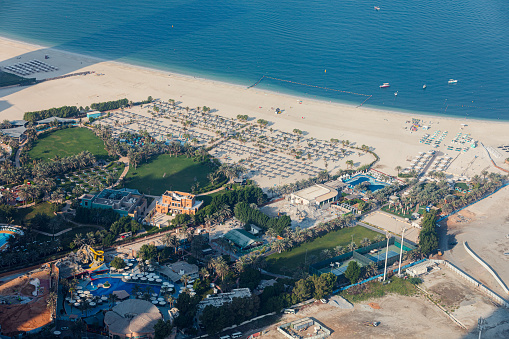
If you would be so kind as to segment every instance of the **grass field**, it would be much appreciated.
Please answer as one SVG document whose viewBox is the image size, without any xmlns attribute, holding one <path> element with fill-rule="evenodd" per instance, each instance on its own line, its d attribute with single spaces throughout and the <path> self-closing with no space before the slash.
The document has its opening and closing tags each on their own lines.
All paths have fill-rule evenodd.
<svg viewBox="0 0 509 339">
<path fill-rule="evenodd" d="M 131 168 L 126 177 L 125 187 L 138 189 L 142 193 L 153 195 L 159 195 L 163 193 L 167 190 L 174 190 L 190 192 L 191 186 L 199 182 L 201 188 L 209 183 L 207 176 L 213 170 L 206 165 L 194 162 L 192 158 L 186 158 L 185 156 L 171 157 L 167 154 L 162 154 L 137 167 L 137 169 Z"/>
<path fill-rule="evenodd" d="M 267 257 L 268 271 L 275 273 L 286 274 L 295 270 L 301 265 L 305 264 L 307 255 L 306 266 L 310 263 L 312 258 L 320 257 L 321 252 L 325 249 L 332 249 L 339 245 L 346 247 L 352 240 L 352 235 L 355 242 L 358 246 L 363 238 L 374 239 L 379 233 L 373 231 L 361 226 L 354 226 L 356 227 L 346 228 L 331 232 L 320 238 L 318 238 L 311 242 L 305 243 L 298 247 L 286 252 L 278 253 L 273 254 Z"/>
<path fill-rule="evenodd" d="M 349 301 L 355 303 L 374 298 L 380 298 L 387 294 L 397 294 L 409 296 L 415 294 L 416 290 L 415 286 L 410 279 L 406 280 L 395 277 L 392 277 L 389 284 L 384 285 L 380 282 L 376 281 L 369 282 L 365 284 L 357 286 L 341 292 L 340 295 Z"/>
<path fill-rule="evenodd" d="M 45 214 L 52 218 L 55 216 L 51 208 L 51 203 L 47 202 L 43 202 L 36 205 L 24 208 L 17 209 L 17 211 L 15 219 L 15 223 L 20 224 L 25 223 L 34 217 L 38 213 Z"/>
<path fill-rule="evenodd" d="M 105 149 L 103 141 L 96 136 L 93 132 L 85 128 L 68 128 L 49 133 L 42 136 L 35 142 L 34 147 L 28 152 L 30 159 L 48 161 L 57 155 L 61 158 L 77 154 L 83 151 L 88 151 L 95 155 L 99 159 L 108 159 L 108 154 Z"/>
</svg>

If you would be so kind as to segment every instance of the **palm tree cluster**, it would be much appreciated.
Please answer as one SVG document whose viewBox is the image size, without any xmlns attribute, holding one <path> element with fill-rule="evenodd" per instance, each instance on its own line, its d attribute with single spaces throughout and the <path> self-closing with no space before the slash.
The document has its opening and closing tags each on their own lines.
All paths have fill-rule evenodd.
<svg viewBox="0 0 509 339">
<path fill-rule="evenodd" d="M 272 187 L 268 188 L 268 193 L 278 196 L 284 194 L 289 194 L 293 192 L 301 190 L 316 184 L 323 183 L 331 179 L 330 173 L 324 170 L 319 173 L 316 177 L 305 179 L 299 180 L 293 183 L 285 184 L 281 186 Z"/>
<path fill-rule="evenodd" d="M 48 255 L 62 251 L 63 248 L 59 239 L 52 240 L 42 243 L 36 241 L 36 234 L 29 230 L 25 230 L 25 234 L 9 238 L 9 248 L 0 255 L 0 267 L 17 267 L 35 262 Z"/>
<path fill-rule="evenodd" d="M 292 230 L 291 228 L 286 229 L 283 239 L 275 240 L 271 245 L 272 249 L 279 253 L 290 250 L 295 247 L 297 247 L 306 242 L 310 242 L 317 238 L 322 236 L 332 231 L 341 229 L 349 226 L 354 222 L 355 218 L 353 215 L 349 214 L 342 217 L 337 218 L 324 223 L 321 223 L 313 228 L 304 229 L 296 228 Z M 276 236 L 272 233 L 270 228 L 267 233 L 272 236 Z"/>
</svg>

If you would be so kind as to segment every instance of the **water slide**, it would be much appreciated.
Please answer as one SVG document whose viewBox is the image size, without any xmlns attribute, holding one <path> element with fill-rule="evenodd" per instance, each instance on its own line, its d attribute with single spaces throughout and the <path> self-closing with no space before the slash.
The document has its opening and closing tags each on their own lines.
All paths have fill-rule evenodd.
<svg viewBox="0 0 509 339">
<path fill-rule="evenodd" d="M 96 270 L 101 267 L 104 263 L 104 251 L 99 250 L 95 250 L 91 247 L 89 247 L 90 252 L 93 254 L 94 258 L 94 260 L 92 264 L 91 263 L 89 267 L 87 270 L 91 271 Z"/>
</svg>

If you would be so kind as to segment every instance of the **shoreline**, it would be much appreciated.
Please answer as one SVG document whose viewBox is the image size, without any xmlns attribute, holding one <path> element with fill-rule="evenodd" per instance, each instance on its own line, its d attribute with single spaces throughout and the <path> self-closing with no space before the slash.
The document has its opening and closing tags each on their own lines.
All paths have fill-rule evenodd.
<svg viewBox="0 0 509 339">
<path fill-rule="evenodd" d="M 96 71 L 92 74 L 43 82 L 32 86 L 0 89 L 0 112 L 3 119 L 20 120 L 25 112 L 64 106 L 89 106 L 93 103 L 127 98 L 133 101 L 143 100 L 150 96 L 166 102 L 170 97 L 182 106 L 197 107 L 207 106 L 213 109 L 212 114 L 235 120 L 238 115 L 249 115 L 251 123 L 261 118 L 270 121 L 269 127 L 290 133 L 295 129 L 303 131 L 305 136 L 325 140 L 335 139 L 348 140 L 355 145 L 368 145 L 382 159 L 375 169 L 391 174 L 395 174 L 394 166 L 399 165 L 403 167 L 420 151 L 427 151 L 433 147 L 419 142 L 425 134 L 432 134 L 439 131 L 449 131 L 449 138 L 437 150 L 452 156 L 458 155 L 445 147 L 456 133 L 469 134 L 472 138 L 494 148 L 506 143 L 508 121 L 430 115 L 346 104 L 271 91 L 257 87 L 250 88 L 246 86 L 134 65 L 118 61 L 107 61 L 71 52 L 62 51 L 0 37 L 0 66 L 37 59 L 44 60 L 45 53 L 50 56 L 46 63 L 59 67 L 58 71 L 34 74 L 40 78 L 48 78 L 76 72 Z M 464 172 L 468 175 L 486 168 L 496 171 L 487 158 L 486 152 L 480 147 L 460 155 L 455 172 L 460 174 Z M 429 131 L 419 127 L 416 132 L 410 130 L 412 118 L 421 119 L 421 125 L 430 126 Z M 275 108 L 281 108 L 282 114 L 275 114 Z M 472 158 L 477 159 L 471 166 Z M 506 164 L 498 164 L 505 168 Z"/>
<path fill-rule="evenodd" d="M 362 105 L 347 101 L 335 100 L 325 97 L 315 98 L 304 93 L 299 94 L 295 93 L 288 93 L 256 87 L 251 88 L 237 83 L 181 73 L 175 71 L 121 61 L 109 60 L 94 56 L 54 48 L 42 45 L 14 39 L 0 35 L 0 46 L 4 40 L 10 43 L 23 45 L 29 48 L 46 49 L 58 53 L 75 57 L 93 63 L 109 63 L 123 67 L 136 68 L 140 70 L 157 73 L 166 73 L 170 77 L 175 77 L 196 80 L 214 84 L 218 83 L 227 86 L 231 86 L 246 90 L 254 90 L 269 94 L 285 96 L 296 100 L 300 100 L 304 99 L 308 101 L 325 104 L 336 105 L 341 107 L 345 106 L 349 108 L 375 111 L 383 113 L 406 115 L 411 115 L 416 118 L 421 118 L 422 120 L 439 118 L 446 119 L 453 119 L 458 121 L 477 122 L 509 123 L 509 120 L 472 118 L 451 115 L 428 112 L 415 112 L 403 109 L 395 108 L 386 108 L 369 104 L 369 99 L 367 103 Z"/>
</svg>

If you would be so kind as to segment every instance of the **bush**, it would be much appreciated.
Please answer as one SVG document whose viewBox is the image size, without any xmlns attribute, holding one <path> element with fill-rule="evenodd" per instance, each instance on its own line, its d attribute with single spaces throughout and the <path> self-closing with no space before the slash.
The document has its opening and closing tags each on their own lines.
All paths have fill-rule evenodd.
<svg viewBox="0 0 509 339">
<path fill-rule="evenodd" d="M 119 257 L 115 257 L 110 263 L 110 266 L 116 268 L 117 270 L 119 269 L 123 269 L 126 265 L 124 261 L 124 260 Z"/>
<path fill-rule="evenodd" d="M 97 103 L 93 103 L 91 106 L 92 109 L 97 110 L 103 112 L 103 111 L 112 110 L 127 106 L 129 103 L 128 99 L 124 98 L 119 100 L 113 101 L 103 102 Z"/>
<path fill-rule="evenodd" d="M 34 122 L 40 120 L 52 117 L 69 118 L 77 116 L 81 113 L 76 106 L 63 106 L 58 108 L 53 108 L 46 110 L 37 111 L 29 112 L 24 113 L 23 119 L 30 122 Z"/>
</svg>

